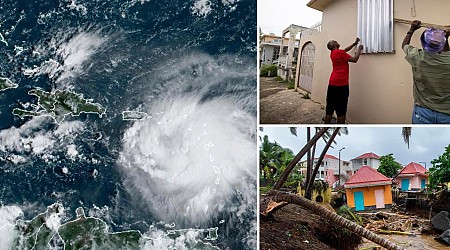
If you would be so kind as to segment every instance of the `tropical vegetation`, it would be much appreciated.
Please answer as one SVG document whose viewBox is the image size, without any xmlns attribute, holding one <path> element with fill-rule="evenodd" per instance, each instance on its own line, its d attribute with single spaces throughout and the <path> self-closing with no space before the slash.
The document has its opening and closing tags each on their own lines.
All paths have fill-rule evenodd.
<svg viewBox="0 0 450 250">
<path fill-rule="evenodd" d="M 430 168 L 429 175 L 429 186 L 434 189 L 435 189 L 446 186 L 442 184 L 444 184 L 450 182 L 450 145 L 445 148 L 445 152 L 437 158 L 431 161 L 433 167 Z"/>
<path fill-rule="evenodd" d="M 392 153 L 391 154 L 385 155 L 380 157 L 380 165 L 377 171 L 390 178 L 392 178 L 396 176 L 401 168 L 402 168 L 401 164 L 395 161 L 395 159 Z"/>
</svg>

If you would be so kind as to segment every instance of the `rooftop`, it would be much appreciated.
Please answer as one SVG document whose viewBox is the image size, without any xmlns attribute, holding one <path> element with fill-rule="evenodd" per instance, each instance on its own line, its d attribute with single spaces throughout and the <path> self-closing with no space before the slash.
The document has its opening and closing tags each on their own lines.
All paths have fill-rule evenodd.
<svg viewBox="0 0 450 250">
<path fill-rule="evenodd" d="M 368 166 L 363 166 L 346 182 L 344 186 L 345 188 L 360 187 L 370 186 L 387 185 L 391 184 L 393 182 L 389 178 L 380 173 L 376 170 Z"/>
<path fill-rule="evenodd" d="M 366 153 L 359 156 L 353 159 L 353 160 L 358 159 L 363 159 L 370 158 L 377 159 L 381 158 L 376 154 L 371 152 L 367 153 Z"/>
<path fill-rule="evenodd" d="M 411 162 L 402 169 L 399 173 L 399 175 L 404 174 L 425 174 L 428 170 L 420 164 L 419 163 Z"/>
</svg>

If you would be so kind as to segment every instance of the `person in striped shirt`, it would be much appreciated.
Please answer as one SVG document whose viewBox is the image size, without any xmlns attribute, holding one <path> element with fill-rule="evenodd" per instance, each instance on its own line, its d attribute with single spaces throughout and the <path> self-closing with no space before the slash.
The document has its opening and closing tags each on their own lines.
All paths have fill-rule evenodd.
<svg viewBox="0 0 450 250">
<path fill-rule="evenodd" d="M 413 79 L 413 94 L 414 104 L 412 116 L 412 124 L 450 124 L 450 48 L 448 42 L 448 38 L 450 34 L 450 30 L 443 30 L 431 28 L 427 28 L 420 37 L 422 48 L 417 48 L 410 45 L 411 38 L 415 31 L 420 28 L 421 21 L 415 19 L 411 25 L 410 29 L 405 36 L 402 45 L 403 50 L 406 55 L 405 58 L 412 67 Z"/>
</svg>

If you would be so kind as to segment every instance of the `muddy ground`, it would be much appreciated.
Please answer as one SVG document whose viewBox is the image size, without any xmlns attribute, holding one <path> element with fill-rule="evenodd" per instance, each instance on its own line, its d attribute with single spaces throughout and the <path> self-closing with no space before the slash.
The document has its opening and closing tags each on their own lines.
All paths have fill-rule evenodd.
<svg viewBox="0 0 450 250">
<path fill-rule="evenodd" d="M 272 77 L 260 77 L 260 124 L 321 124 L 325 112 L 324 110 L 324 106 L 309 99 L 305 99 L 303 94 L 291 89 L 287 89 L 286 85 L 277 81 Z"/>
<path fill-rule="evenodd" d="M 349 235 L 342 234 L 342 229 L 333 225 L 322 218 L 296 205 L 290 204 L 275 212 L 272 218 L 266 219 L 261 218 L 260 223 L 260 249 L 263 250 L 310 249 L 314 250 L 343 249 L 358 249 L 363 250 L 382 249 L 374 243 L 362 238 L 361 243 L 357 237 L 345 238 Z M 450 249 L 450 247 L 436 241 L 433 237 L 438 235 L 430 227 L 429 220 L 411 226 L 414 228 L 408 228 L 407 231 L 416 233 L 413 235 L 392 235 L 380 234 L 380 236 L 390 240 L 407 250 L 437 250 Z M 420 221 L 427 220 L 428 216 L 420 218 L 420 215 L 427 215 L 426 211 L 418 211 L 421 209 L 414 209 L 414 214 L 410 211 L 407 213 L 399 213 L 400 220 L 405 217 L 415 217 Z M 377 221 L 368 222 L 368 216 L 363 216 L 365 223 L 365 227 L 369 229 L 380 222 L 395 222 L 396 219 L 392 220 L 382 217 Z M 387 229 L 392 230 L 396 228 L 383 228 L 380 229 Z M 391 210 L 384 210 L 387 214 Z"/>
<path fill-rule="evenodd" d="M 260 223 L 260 250 L 285 250 L 292 249 L 305 250 L 354 249 L 360 242 L 361 238 L 357 236 L 348 234 L 348 231 L 343 232 L 341 228 L 333 225 L 326 220 L 296 205 L 290 204 L 273 213 L 273 217 L 267 219 L 261 218 Z"/>
</svg>

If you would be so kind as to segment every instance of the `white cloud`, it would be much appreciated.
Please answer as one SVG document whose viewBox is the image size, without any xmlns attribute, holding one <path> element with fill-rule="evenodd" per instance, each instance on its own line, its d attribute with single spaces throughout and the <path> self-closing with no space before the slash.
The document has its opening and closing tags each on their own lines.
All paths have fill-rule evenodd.
<svg viewBox="0 0 450 250">
<path fill-rule="evenodd" d="M 199 16 L 207 16 L 212 10 L 211 6 L 211 2 L 208 0 L 197 0 L 191 8 L 192 14 Z"/>
<path fill-rule="evenodd" d="M 84 130 L 84 124 L 79 121 L 62 122 L 55 130 L 46 130 L 41 128 L 52 118 L 46 117 L 34 117 L 19 127 L 13 127 L 6 129 L 0 130 L 0 153 L 5 155 L 4 159 L 16 164 L 24 163 L 29 160 L 27 157 L 29 153 L 39 157 L 49 162 L 55 158 L 53 155 L 54 151 L 64 150 L 71 156 L 76 153 L 71 145 L 76 135 L 80 133 Z"/>
<path fill-rule="evenodd" d="M 19 217 L 23 215 L 22 210 L 17 206 L 2 206 L 0 209 L 0 250 L 8 250 L 13 248 L 13 244 L 16 237 L 18 233 L 15 227 L 15 220 Z"/>
</svg>

